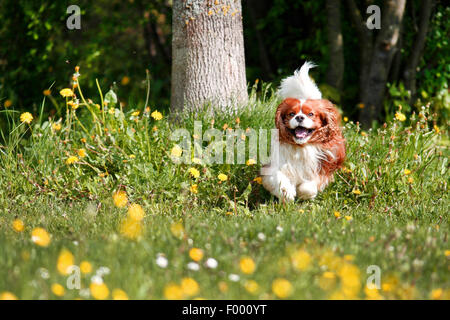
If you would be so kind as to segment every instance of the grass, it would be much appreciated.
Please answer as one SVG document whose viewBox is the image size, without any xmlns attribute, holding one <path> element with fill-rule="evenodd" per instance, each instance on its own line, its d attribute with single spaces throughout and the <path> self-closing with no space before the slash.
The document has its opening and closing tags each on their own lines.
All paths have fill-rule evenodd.
<svg viewBox="0 0 450 320">
<path fill-rule="evenodd" d="M 69 106 L 73 98 L 50 97 L 60 110 L 66 109 L 64 120 L 38 116 L 29 124 L 20 122 L 18 113 L 12 110 L 3 110 L 11 126 L 0 151 L 0 298 L 11 294 L 21 299 L 119 298 L 125 295 L 133 299 L 195 298 L 218 299 L 411 299 L 450 299 L 448 223 L 448 152 L 445 134 L 433 125 L 436 118 L 425 106 L 419 113 L 398 118 L 376 130 L 362 131 L 357 124 L 346 121 L 344 126 L 348 155 L 344 168 L 337 173 L 335 181 L 313 201 L 279 202 L 268 194 L 257 181 L 259 165 L 230 165 L 178 164 L 173 161 L 171 134 L 176 128 L 186 128 L 192 133 L 195 119 L 203 122 L 203 132 L 208 128 L 272 128 L 274 111 L 278 101 L 268 86 L 257 95 L 254 87 L 248 106 L 234 115 L 218 114 L 214 116 L 206 110 L 197 114 L 181 113 L 176 118 L 165 115 L 160 121 L 155 110 L 136 109 L 115 104 L 112 95 L 105 95 L 109 105 L 101 107 L 100 96 L 96 103 L 82 97 L 80 89 L 77 93 L 79 106 L 75 111 Z M 68 280 L 73 283 L 76 272 L 68 274 L 67 266 L 88 261 L 93 270 L 80 274 L 80 290 L 67 288 Z M 372 265 L 378 266 L 381 273 L 381 290 L 369 290 L 365 284 L 371 274 L 366 269 Z M 31 241 L 36 228 L 43 228 L 51 237 L 47 247 Z M 139 204 L 146 213 L 142 220 L 132 220 L 126 210 L 130 204 Z M 199 170 L 199 178 L 193 178 L 189 171 L 190 167 Z M 228 176 L 226 182 L 218 179 L 220 172 Z M 17 224 L 19 219 L 24 225 L 23 231 Z M 120 199 L 128 204 L 121 208 Z M 82 270 L 89 271 L 87 263 Z"/>
</svg>

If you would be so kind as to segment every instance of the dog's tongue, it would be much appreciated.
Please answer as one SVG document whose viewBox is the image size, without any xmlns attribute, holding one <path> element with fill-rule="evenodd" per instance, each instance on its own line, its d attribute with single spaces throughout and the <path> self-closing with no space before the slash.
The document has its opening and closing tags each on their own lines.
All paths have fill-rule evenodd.
<svg viewBox="0 0 450 320">
<path fill-rule="evenodd" d="M 308 130 L 305 128 L 301 127 L 297 127 L 295 130 L 295 135 L 297 139 L 303 139 L 307 136 Z"/>
</svg>

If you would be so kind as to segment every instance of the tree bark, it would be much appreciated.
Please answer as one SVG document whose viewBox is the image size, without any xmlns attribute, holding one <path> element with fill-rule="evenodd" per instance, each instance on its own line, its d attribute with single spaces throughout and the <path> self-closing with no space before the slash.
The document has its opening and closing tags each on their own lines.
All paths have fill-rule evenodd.
<svg viewBox="0 0 450 320">
<path fill-rule="evenodd" d="M 365 87 L 363 88 L 364 108 L 360 114 L 360 122 L 366 127 L 370 126 L 373 120 L 377 120 L 380 115 L 388 77 L 393 57 L 395 54 L 400 32 L 400 28 L 404 12 L 406 0 L 386 0 L 382 10 L 383 14 L 381 22 L 381 29 L 376 37 L 369 73 L 369 77 Z"/>
<path fill-rule="evenodd" d="M 172 112 L 186 108 L 195 110 L 209 103 L 216 109 L 223 111 L 233 109 L 248 101 L 248 97 L 245 70 L 244 44 L 242 22 L 242 10 L 240 1 L 230 0 L 174 0 L 172 24 L 173 33 L 172 44 L 172 75 L 171 106 Z"/>
<path fill-rule="evenodd" d="M 343 85 L 344 64 L 343 43 L 343 38 L 341 29 L 340 0 L 327 0 L 326 5 L 327 17 L 328 21 L 327 26 L 327 34 L 329 50 L 329 63 L 326 78 L 327 83 L 337 89 L 341 90 Z"/>
<path fill-rule="evenodd" d="M 432 8 L 432 0 L 424 0 L 422 3 L 421 11 L 418 34 L 415 39 L 413 47 L 403 74 L 404 84 L 405 82 L 405 88 L 411 92 L 411 98 L 413 99 L 416 94 L 416 70 L 421 58 L 425 44 L 426 40 L 426 36 L 428 29 Z"/>
</svg>

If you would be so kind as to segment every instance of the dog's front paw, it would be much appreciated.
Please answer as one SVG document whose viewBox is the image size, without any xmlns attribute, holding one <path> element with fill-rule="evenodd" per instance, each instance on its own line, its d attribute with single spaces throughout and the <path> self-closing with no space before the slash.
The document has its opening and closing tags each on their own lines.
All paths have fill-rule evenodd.
<svg viewBox="0 0 450 320">
<path fill-rule="evenodd" d="M 280 194 L 279 198 L 280 200 L 289 201 L 294 201 L 295 199 L 296 194 L 296 190 L 294 186 L 290 184 L 282 184 L 284 185 L 280 185 L 280 189 L 279 194 Z"/>
</svg>

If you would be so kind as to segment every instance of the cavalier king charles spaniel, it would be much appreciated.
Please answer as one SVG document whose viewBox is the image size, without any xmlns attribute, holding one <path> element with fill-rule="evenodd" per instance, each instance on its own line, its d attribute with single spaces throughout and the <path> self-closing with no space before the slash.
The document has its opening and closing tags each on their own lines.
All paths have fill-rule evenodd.
<svg viewBox="0 0 450 320">
<path fill-rule="evenodd" d="M 282 80 L 278 94 L 284 99 L 278 107 L 275 116 L 275 123 L 278 130 L 278 138 L 277 142 L 278 152 L 272 152 L 270 164 L 263 167 L 262 174 L 262 184 L 269 192 L 283 201 L 293 201 L 296 196 L 301 199 L 312 199 L 333 180 L 333 174 L 345 160 L 345 141 L 340 128 L 340 115 L 337 109 L 330 101 L 323 99 L 321 93 L 308 74 L 309 69 L 315 66 L 307 61 L 294 75 Z"/>
</svg>

